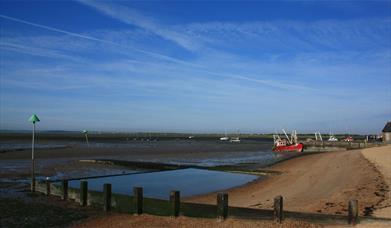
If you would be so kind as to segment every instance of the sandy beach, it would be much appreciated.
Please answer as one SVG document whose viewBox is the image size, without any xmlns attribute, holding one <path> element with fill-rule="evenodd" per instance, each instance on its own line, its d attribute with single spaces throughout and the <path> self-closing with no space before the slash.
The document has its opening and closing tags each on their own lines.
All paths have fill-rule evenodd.
<svg viewBox="0 0 391 228">
<path fill-rule="evenodd" d="M 281 175 L 272 176 L 262 181 L 255 181 L 244 186 L 228 190 L 229 195 L 230 205 L 234 206 L 260 208 L 272 208 L 273 197 L 281 194 L 284 198 L 284 205 L 287 210 L 339 214 L 346 214 L 347 210 L 347 202 L 351 199 L 357 199 L 359 202 L 359 210 L 361 215 L 370 214 L 373 209 L 381 208 L 380 203 L 386 200 L 390 196 L 386 194 L 388 187 L 385 181 L 383 172 L 388 173 L 385 169 L 378 170 L 375 165 L 367 160 L 363 155 L 368 153 L 380 160 L 391 151 L 389 146 L 370 149 L 343 151 L 309 155 L 289 160 L 273 166 L 267 169 L 281 173 Z M 213 204 L 215 203 L 215 193 L 201 196 L 193 197 L 185 200 L 191 202 L 199 202 Z M 371 154 L 371 150 L 382 151 L 375 154 Z M 391 163 L 382 165 L 389 167 Z"/>
<path fill-rule="evenodd" d="M 364 157 L 374 164 L 376 168 L 380 171 L 382 175 L 384 180 L 388 187 L 388 191 L 386 193 L 386 197 L 384 201 L 380 202 L 373 214 L 374 216 L 391 218 L 391 190 L 390 192 L 391 184 L 391 145 L 387 146 L 388 147 L 371 148 L 363 150 L 362 153 Z"/>
<path fill-rule="evenodd" d="M 358 199 L 360 215 L 368 215 L 373 213 L 374 216 L 389 217 L 390 201 L 389 187 L 391 146 L 383 146 L 369 149 L 324 153 L 305 156 L 289 160 L 273 166 L 267 169 L 282 173 L 278 175 L 272 176 L 262 181 L 256 181 L 227 191 L 229 195 L 229 205 L 234 206 L 261 208 L 272 208 L 273 198 L 277 195 L 284 196 L 286 210 L 297 211 L 339 214 L 347 214 L 347 200 Z M 154 227 L 164 224 L 168 227 L 249 227 L 316 227 L 321 225 L 287 221 L 280 226 L 272 222 L 262 221 L 248 221 L 229 219 L 222 223 L 215 220 L 202 219 L 182 218 L 176 220 L 155 216 L 148 216 L 134 217 L 127 215 L 113 215 L 102 218 L 89 220 L 83 223 L 75 224 L 75 227 L 109 227 L 113 225 L 120 227 L 135 227 L 147 223 Z M 184 199 L 188 201 L 215 204 L 215 192 L 210 194 Z M 362 224 L 361 227 L 387 227 L 387 224 L 375 223 L 373 224 Z"/>
<path fill-rule="evenodd" d="M 229 219 L 222 222 L 218 221 L 215 219 L 202 219 L 185 217 L 173 218 L 147 215 L 135 216 L 113 214 L 105 217 L 89 220 L 84 223 L 74 224 L 71 228 L 80 228 L 101 227 L 136 228 L 141 227 L 158 228 L 165 227 L 174 228 L 178 227 L 185 228 L 193 228 L 197 227 L 212 228 L 225 228 L 238 227 L 243 228 L 270 227 L 290 228 L 294 227 L 301 228 L 307 228 L 324 227 L 320 225 L 300 221 L 286 220 L 283 224 L 278 224 L 272 221 L 259 221 L 251 220 Z"/>
</svg>

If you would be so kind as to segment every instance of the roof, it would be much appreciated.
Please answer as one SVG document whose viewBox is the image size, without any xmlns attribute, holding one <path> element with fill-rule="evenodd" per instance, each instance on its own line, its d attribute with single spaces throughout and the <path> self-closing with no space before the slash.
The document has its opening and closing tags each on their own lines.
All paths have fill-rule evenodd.
<svg viewBox="0 0 391 228">
<path fill-rule="evenodd" d="M 383 129 L 382 132 L 391 132 L 391 122 L 388 122 Z"/>
</svg>

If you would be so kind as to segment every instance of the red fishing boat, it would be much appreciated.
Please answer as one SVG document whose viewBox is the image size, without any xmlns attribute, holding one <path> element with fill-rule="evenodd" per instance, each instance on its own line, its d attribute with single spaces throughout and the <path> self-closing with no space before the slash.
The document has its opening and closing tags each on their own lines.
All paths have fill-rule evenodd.
<svg viewBox="0 0 391 228">
<path fill-rule="evenodd" d="M 304 148 L 304 146 L 302 143 L 298 143 L 298 140 L 296 131 L 293 131 L 290 138 L 288 136 L 284 129 L 283 130 L 286 138 L 283 138 L 283 139 L 277 134 L 273 135 L 274 141 L 274 145 L 272 151 L 275 152 L 303 152 Z"/>
</svg>

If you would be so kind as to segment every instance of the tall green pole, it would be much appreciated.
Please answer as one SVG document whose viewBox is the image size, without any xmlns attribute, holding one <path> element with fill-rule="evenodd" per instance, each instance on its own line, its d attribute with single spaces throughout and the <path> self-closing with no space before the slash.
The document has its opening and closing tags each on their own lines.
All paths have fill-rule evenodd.
<svg viewBox="0 0 391 228">
<path fill-rule="evenodd" d="M 35 192 L 35 160 L 34 155 L 35 139 L 35 122 L 33 122 L 33 126 L 32 139 L 32 171 L 31 182 L 32 180 L 31 185 L 31 191 L 34 192 Z"/>
<path fill-rule="evenodd" d="M 34 155 L 35 141 L 35 123 L 40 121 L 37 115 L 33 114 L 29 119 L 30 123 L 31 121 L 33 125 L 32 138 L 32 165 L 31 182 L 31 191 L 34 192 L 35 190 L 35 159 Z"/>
</svg>

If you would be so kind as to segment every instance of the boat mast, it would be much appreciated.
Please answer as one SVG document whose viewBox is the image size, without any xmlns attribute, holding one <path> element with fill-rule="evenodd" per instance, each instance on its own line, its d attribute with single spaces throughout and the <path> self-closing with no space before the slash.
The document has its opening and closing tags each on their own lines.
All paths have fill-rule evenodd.
<svg viewBox="0 0 391 228">
<path fill-rule="evenodd" d="M 285 130 L 283 129 L 282 129 L 286 137 L 290 144 L 292 144 L 292 142 L 289 138 Z"/>
</svg>

